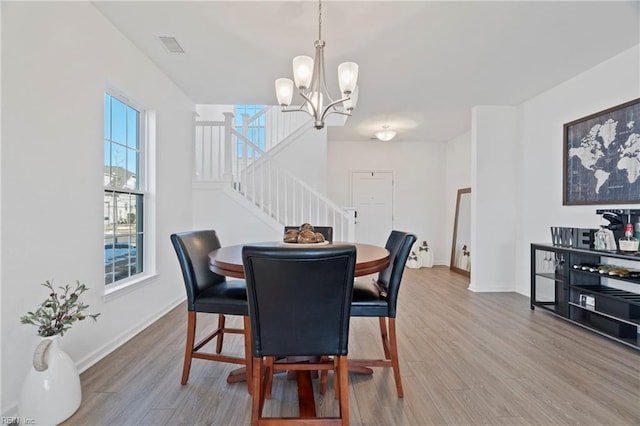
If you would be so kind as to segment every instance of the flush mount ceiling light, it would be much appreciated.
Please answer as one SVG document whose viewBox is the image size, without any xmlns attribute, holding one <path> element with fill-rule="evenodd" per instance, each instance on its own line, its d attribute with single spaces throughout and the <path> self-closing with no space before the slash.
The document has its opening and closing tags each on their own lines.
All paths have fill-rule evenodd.
<svg viewBox="0 0 640 426">
<path fill-rule="evenodd" d="M 393 130 L 388 126 L 390 125 L 383 125 L 381 130 L 375 132 L 375 137 L 380 140 L 383 141 L 390 141 L 396 136 L 397 132 Z"/>
<path fill-rule="evenodd" d="M 315 60 L 307 56 L 298 56 L 293 59 L 293 69 L 295 84 L 301 97 L 303 98 L 303 103 L 297 108 L 287 109 L 291 103 L 293 94 L 294 81 L 287 78 L 280 78 L 275 81 L 275 85 L 278 102 L 284 112 L 301 111 L 307 112 L 313 119 L 315 128 L 320 129 L 324 127 L 324 120 L 327 115 L 333 113 L 351 116 L 356 104 L 358 95 L 357 79 L 358 75 L 358 65 L 353 62 L 342 62 L 338 67 L 339 84 L 342 98 L 335 100 L 329 95 L 326 85 L 324 62 L 324 49 L 325 43 L 322 39 L 321 27 L 322 23 L 322 10 L 321 1 L 319 1 L 318 38 L 315 42 Z"/>
</svg>

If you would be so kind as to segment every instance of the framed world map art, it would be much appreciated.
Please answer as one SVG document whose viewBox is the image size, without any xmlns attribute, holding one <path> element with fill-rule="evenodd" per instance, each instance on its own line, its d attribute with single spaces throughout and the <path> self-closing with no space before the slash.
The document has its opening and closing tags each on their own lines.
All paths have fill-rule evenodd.
<svg viewBox="0 0 640 426">
<path fill-rule="evenodd" d="M 640 203 L 640 98 L 628 102 L 568 123 L 564 124 L 563 205 L 617 204 Z"/>
</svg>

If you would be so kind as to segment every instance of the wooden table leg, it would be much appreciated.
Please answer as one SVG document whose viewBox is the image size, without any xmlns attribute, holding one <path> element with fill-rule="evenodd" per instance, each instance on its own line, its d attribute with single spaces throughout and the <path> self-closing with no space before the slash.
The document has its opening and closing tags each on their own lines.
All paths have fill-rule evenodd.
<svg viewBox="0 0 640 426">
<path fill-rule="evenodd" d="M 246 368 L 244 367 L 240 367 L 230 372 L 227 378 L 227 383 L 236 383 L 244 381 L 247 381 Z"/>
<path fill-rule="evenodd" d="M 294 373 L 296 373 L 298 392 L 299 414 L 300 417 L 316 417 L 316 411 L 311 372 L 303 370 L 299 370 Z"/>
<path fill-rule="evenodd" d="M 349 360 L 348 363 L 348 372 L 350 373 L 368 375 L 372 375 L 374 370 L 370 368 L 364 365 L 363 365 L 362 361 L 354 360 Z"/>
</svg>

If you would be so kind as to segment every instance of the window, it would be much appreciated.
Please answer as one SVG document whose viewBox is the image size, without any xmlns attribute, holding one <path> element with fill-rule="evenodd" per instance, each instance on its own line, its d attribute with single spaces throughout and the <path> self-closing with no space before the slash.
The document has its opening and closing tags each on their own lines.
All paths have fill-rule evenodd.
<svg viewBox="0 0 640 426">
<path fill-rule="evenodd" d="M 251 121 L 248 126 L 247 133 L 243 135 L 248 138 L 254 145 L 258 146 L 261 150 L 265 151 L 265 115 L 263 114 L 255 120 Z M 235 127 L 237 132 L 243 134 L 243 116 L 245 115 L 250 118 L 265 109 L 263 105 L 235 105 Z M 244 142 L 238 139 L 237 144 L 237 157 L 242 159 Z M 248 146 L 248 157 L 252 159 L 254 155 L 251 148 Z"/>
<path fill-rule="evenodd" d="M 105 282 L 106 286 L 143 272 L 144 210 L 145 193 L 144 188 L 144 162 L 141 125 L 142 113 L 123 98 L 111 93 L 105 93 L 104 98 L 104 247 Z"/>
</svg>

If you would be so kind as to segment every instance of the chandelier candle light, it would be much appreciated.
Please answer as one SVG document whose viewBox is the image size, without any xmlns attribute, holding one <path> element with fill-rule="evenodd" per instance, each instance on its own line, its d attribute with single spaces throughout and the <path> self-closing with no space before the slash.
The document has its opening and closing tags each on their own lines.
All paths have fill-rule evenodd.
<svg viewBox="0 0 640 426">
<path fill-rule="evenodd" d="M 325 43 L 322 39 L 321 27 L 322 23 L 322 8 L 321 1 L 319 1 L 319 27 L 318 38 L 315 42 L 315 60 L 308 56 L 298 56 L 293 59 L 293 69 L 295 85 L 304 101 L 298 108 L 287 109 L 292 102 L 294 80 L 286 78 L 280 78 L 275 81 L 276 95 L 283 112 L 300 111 L 307 112 L 313 119 L 315 128 L 320 129 L 324 128 L 324 120 L 327 115 L 333 113 L 351 116 L 357 102 L 358 90 L 357 84 L 358 66 L 355 62 L 342 62 L 338 67 L 339 86 L 343 97 L 335 101 L 329 94 L 326 85 L 324 65 L 324 49 Z"/>
</svg>

